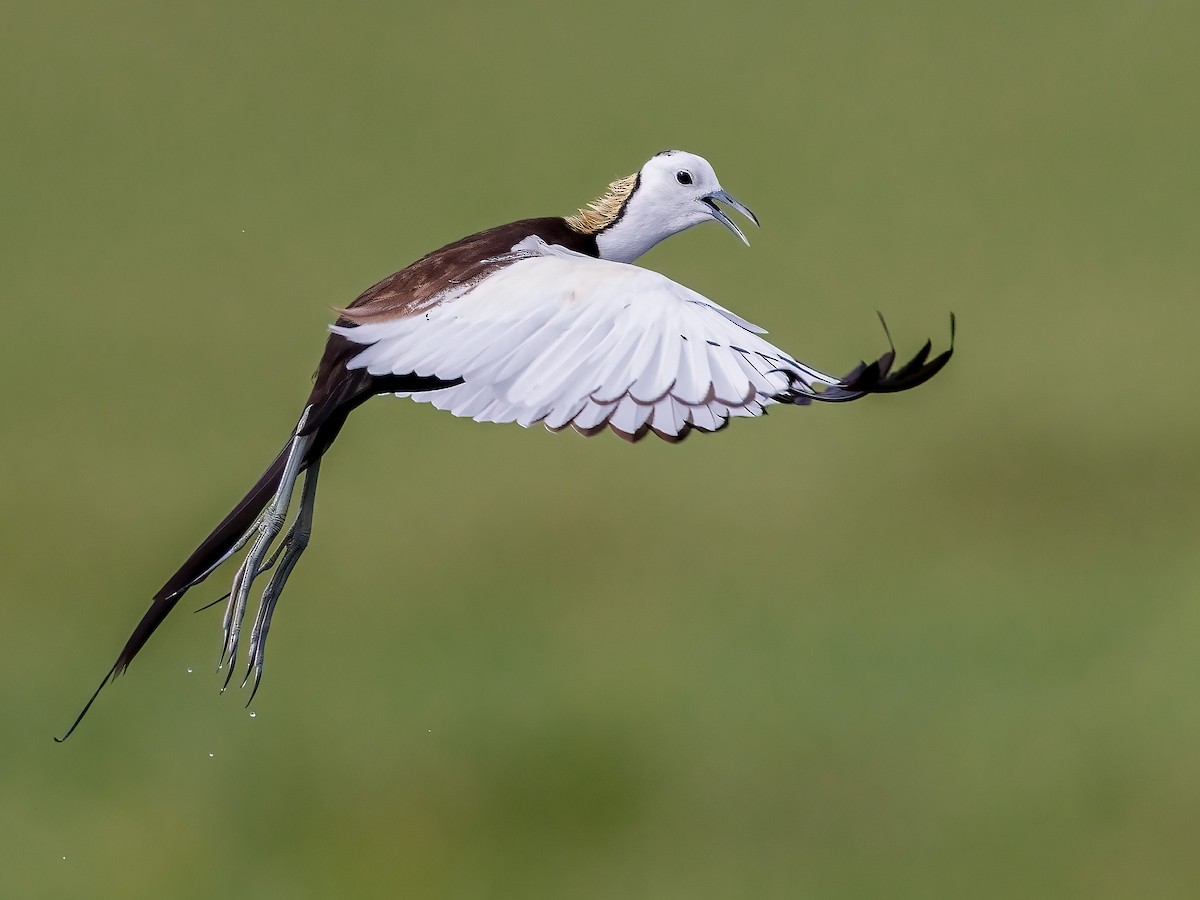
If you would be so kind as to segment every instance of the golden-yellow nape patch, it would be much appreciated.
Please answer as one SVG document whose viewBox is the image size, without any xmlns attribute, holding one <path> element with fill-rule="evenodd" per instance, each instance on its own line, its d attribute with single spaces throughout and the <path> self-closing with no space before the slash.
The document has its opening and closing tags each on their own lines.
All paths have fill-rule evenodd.
<svg viewBox="0 0 1200 900">
<path fill-rule="evenodd" d="M 585 234 L 597 233 L 613 223 L 620 215 L 625 203 L 638 183 L 638 174 L 634 173 L 628 177 L 612 182 L 604 194 L 590 203 L 575 214 L 566 218 L 567 223 L 574 231 Z"/>
</svg>

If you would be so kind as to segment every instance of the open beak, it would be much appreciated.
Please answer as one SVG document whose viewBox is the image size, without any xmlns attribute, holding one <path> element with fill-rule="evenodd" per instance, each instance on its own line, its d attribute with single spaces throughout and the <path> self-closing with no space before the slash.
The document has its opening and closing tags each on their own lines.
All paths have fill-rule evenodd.
<svg viewBox="0 0 1200 900">
<path fill-rule="evenodd" d="M 728 215 L 717 206 L 715 201 L 719 201 L 737 211 L 750 220 L 757 226 L 759 222 L 754 213 L 746 206 L 723 190 L 717 190 L 700 199 L 711 209 L 711 216 L 729 229 L 748 246 L 749 242 L 739 227 L 730 219 Z"/>
</svg>

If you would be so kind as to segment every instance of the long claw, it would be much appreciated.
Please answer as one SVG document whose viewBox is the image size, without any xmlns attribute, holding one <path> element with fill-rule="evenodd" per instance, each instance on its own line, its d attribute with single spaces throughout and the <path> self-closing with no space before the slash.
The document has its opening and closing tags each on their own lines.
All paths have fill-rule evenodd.
<svg viewBox="0 0 1200 900">
<path fill-rule="evenodd" d="M 263 669 L 265 662 L 265 643 L 276 603 L 282 590 L 282 583 L 269 597 L 264 591 L 261 628 L 252 643 L 246 678 L 242 684 L 243 688 L 253 673 L 253 685 L 246 706 L 248 707 L 253 700 L 261 683 Z M 297 559 L 304 548 L 299 548 L 292 559 Z M 269 588 L 276 583 L 274 577 Z"/>
<path fill-rule="evenodd" d="M 254 670 L 254 678 L 249 697 L 246 702 L 245 707 L 248 708 L 253 701 L 261 682 L 262 666 L 256 666 Z"/>
</svg>

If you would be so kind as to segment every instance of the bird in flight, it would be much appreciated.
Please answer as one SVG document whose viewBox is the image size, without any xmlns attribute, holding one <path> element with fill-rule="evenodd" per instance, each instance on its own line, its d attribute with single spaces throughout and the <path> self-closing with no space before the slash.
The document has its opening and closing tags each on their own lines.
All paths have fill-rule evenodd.
<svg viewBox="0 0 1200 900">
<path fill-rule="evenodd" d="M 758 224 L 752 212 L 722 188 L 711 165 L 700 156 L 672 149 L 658 154 L 574 215 L 521 220 L 480 232 L 436 250 L 374 285 L 337 313 L 307 401 L 286 444 L 261 478 L 160 589 L 111 668 L 61 741 L 75 730 L 108 680 L 123 672 L 185 593 L 247 545 L 249 549 L 233 577 L 224 616 L 221 658 L 228 686 L 241 647 L 243 622 L 256 580 L 268 573 L 249 635 L 244 686 L 253 677 L 251 700 L 261 681 L 266 639 L 282 590 L 309 541 L 321 461 L 352 411 L 374 395 L 395 394 L 482 422 L 542 423 L 553 432 L 571 428 L 588 437 L 606 429 L 633 443 L 650 434 L 676 443 L 692 432 L 719 432 L 733 418 L 763 416 L 771 405 L 853 401 L 865 395 L 906 391 L 932 378 L 950 359 L 954 346 L 931 359 L 928 341 L 906 365 L 894 370 L 895 349 L 839 378 L 805 365 L 763 338 L 764 330 L 661 274 L 634 265 L 635 260 L 665 238 L 713 219 L 749 243 L 722 205 Z M 285 533 L 289 506 L 298 492 L 298 510 Z"/>
</svg>

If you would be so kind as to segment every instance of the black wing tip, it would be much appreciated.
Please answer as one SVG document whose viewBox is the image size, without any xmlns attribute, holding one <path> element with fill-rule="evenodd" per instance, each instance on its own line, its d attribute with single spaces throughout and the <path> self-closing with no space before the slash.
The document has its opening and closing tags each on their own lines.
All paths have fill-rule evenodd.
<svg viewBox="0 0 1200 900">
<path fill-rule="evenodd" d="M 950 312 L 950 347 L 931 359 L 932 342 L 928 339 L 914 356 L 895 371 L 890 371 L 895 359 L 895 347 L 885 320 L 880 316 L 889 344 L 889 350 L 872 364 L 861 363 L 844 378 L 842 390 L 859 396 L 872 393 L 897 393 L 915 388 L 930 380 L 945 367 L 954 354 L 957 328 L 955 315 Z"/>
</svg>

